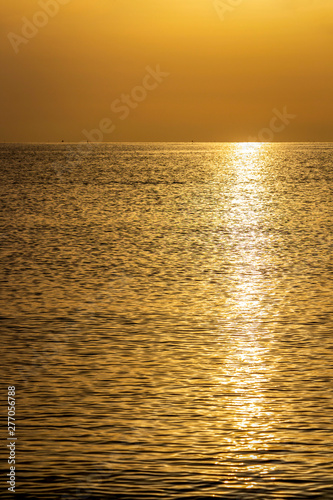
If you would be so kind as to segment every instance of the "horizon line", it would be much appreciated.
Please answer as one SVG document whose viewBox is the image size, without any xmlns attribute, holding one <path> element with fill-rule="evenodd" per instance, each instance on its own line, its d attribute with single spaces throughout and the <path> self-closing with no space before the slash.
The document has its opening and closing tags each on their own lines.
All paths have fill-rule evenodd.
<svg viewBox="0 0 333 500">
<path fill-rule="evenodd" d="M 197 141 L 193 140 L 181 141 L 117 141 L 65 141 L 0 141 L 1 146 L 3 144 L 95 144 L 93 145 L 102 144 L 134 144 L 157 143 L 164 143 L 162 144 L 171 143 L 175 143 L 180 144 L 184 143 L 195 144 L 209 144 L 213 143 L 220 144 L 282 144 L 305 143 L 324 143 L 329 144 L 333 143 L 333 141 L 321 140 L 309 140 L 287 141 L 216 141 Z"/>
</svg>

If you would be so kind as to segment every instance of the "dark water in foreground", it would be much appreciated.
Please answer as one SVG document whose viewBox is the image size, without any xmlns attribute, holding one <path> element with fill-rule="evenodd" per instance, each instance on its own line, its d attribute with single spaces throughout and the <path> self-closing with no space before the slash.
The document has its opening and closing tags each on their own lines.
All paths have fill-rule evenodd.
<svg viewBox="0 0 333 500">
<path fill-rule="evenodd" d="M 1 358 L 2 402 L 6 403 L 7 386 L 16 385 L 17 499 L 77 499 L 333 499 L 333 428 L 332 222 L 333 144 L 109 144 L 85 145 L 0 145 L 1 183 L 2 269 Z M 2 470 L 8 472 L 5 428 L 1 442 Z M 7 498 L 5 479 L 1 484 L 0 498 Z"/>
</svg>

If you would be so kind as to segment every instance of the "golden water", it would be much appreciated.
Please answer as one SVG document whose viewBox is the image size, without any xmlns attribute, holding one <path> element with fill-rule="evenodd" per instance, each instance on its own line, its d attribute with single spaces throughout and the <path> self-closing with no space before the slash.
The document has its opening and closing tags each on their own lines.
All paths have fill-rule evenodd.
<svg viewBox="0 0 333 500">
<path fill-rule="evenodd" d="M 30 145 L 2 145 L 0 151 L 2 178 L 2 329 L 1 338 L 3 387 L 17 386 L 17 491 L 28 499 L 279 499 L 333 499 L 332 310 L 332 144 L 168 144 Z M 4 484 L 0 497 L 7 498 Z"/>
</svg>

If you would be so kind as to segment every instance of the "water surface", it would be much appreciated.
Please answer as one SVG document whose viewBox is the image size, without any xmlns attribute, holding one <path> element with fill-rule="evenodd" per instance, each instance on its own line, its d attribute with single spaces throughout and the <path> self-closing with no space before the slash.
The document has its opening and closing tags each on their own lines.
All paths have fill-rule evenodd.
<svg viewBox="0 0 333 500">
<path fill-rule="evenodd" d="M 3 395 L 8 384 L 17 387 L 17 491 L 25 499 L 279 499 L 333 499 L 332 310 L 332 170 L 333 144 L 152 144 L 24 144 L 0 145 L 2 253 L 1 339 Z M 0 498 L 7 498 L 4 484 Z"/>
</svg>

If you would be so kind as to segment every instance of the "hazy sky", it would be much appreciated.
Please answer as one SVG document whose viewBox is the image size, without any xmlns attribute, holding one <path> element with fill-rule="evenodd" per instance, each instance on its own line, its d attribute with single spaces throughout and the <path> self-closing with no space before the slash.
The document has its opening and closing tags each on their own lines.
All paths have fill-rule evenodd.
<svg viewBox="0 0 333 500">
<path fill-rule="evenodd" d="M 257 138 L 279 141 L 333 141 L 333 0 L 27 0 L 1 2 L 1 124 L 0 141 L 80 141 L 86 138 L 110 141 L 244 141 Z"/>
</svg>

